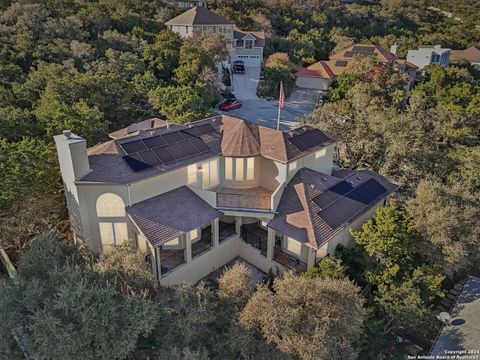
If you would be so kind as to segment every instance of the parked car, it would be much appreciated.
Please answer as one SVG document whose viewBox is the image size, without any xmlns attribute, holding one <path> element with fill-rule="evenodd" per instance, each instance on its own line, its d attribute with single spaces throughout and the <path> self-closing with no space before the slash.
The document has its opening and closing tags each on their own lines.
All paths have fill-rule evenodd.
<svg viewBox="0 0 480 360">
<path fill-rule="evenodd" d="M 243 74 L 245 73 L 245 65 L 243 61 L 238 60 L 233 62 L 233 69 L 234 73 L 238 73 Z"/>
<path fill-rule="evenodd" d="M 242 105 L 241 101 L 238 100 L 234 98 L 232 99 L 228 99 L 223 102 L 219 104 L 219 109 L 223 111 L 228 111 L 240 108 Z"/>
<path fill-rule="evenodd" d="M 260 71 L 259 80 L 262 81 L 266 78 L 264 78 L 264 74 L 263 70 Z"/>
</svg>

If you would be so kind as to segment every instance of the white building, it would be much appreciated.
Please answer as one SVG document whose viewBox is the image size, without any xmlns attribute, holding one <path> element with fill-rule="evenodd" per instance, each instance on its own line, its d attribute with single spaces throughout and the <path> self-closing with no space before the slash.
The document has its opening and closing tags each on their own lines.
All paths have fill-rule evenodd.
<svg viewBox="0 0 480 360">
<path fill-rule="evenodd" d="M 444 68 L 448 68 L 450 55 L 451 50 L 447 48 L 442 48 L 441 45 L 437 45 L 433 46 L 421 46 L 416 50 L 409 50 L 407 54 L 407 58 L 406 60 L 421 69 L 431 64 L 435 64 L 443 66 Z"/>
<path fill-rule="evenodd" d="M 85 139 L 67 131 L 55 138 L 67 204 L 75 237 L 99 253 L 109 253 L 113 246 L 131 240 L 143 254 L 155 277 L 162 285 L 187 281 L 196 282 L 239 256 L 265 273 L 272 269 L 276 274 L 289 270 L 300 272 L 308 270 L 328 254 L 333 254 L 338 243 L 347 246 L 354 244 L 350 229 L 357 230 L 371 218 L 376 208 L 385 205 L 396 186 L 374 172 L 333 169 L 334 141 L 317 129 L 303 127 L 284 132 L 264 127 L 236 118 L 222 115 L 183 125 L 162 126 L 158 121 L 142 122 L 114 134 L 112 140 L 87 148 Z"/>
</svg>

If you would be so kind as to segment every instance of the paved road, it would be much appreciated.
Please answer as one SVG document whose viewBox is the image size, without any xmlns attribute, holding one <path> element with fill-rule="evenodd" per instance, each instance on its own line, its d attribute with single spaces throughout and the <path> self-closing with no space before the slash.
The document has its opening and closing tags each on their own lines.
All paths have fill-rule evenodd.
<svg viewBox="0 0 480 360">
<path fill-rule="evenodd" d="M 237 98 L 242 101 L 242 108 L 227 112 L 223 112 L 216 110 L 220 113 L 239 117 L 259 124 L 265 126 L 276 128 L 278 108 L 278 100 L 267 101 L 256 96 L 256 90 L 259 80 L 260 69 L 257 67 L 246 67 L 246 73 L 241 75 L 236 73 L 233 78 L 234 93 Z M 312 90 L 296 89 L 286 101 L 281 113 L 280 129 L 285 130 L 294 127 L 298 124 L 298 119 L 311 112 L 315 109 L 319 96 L 319 92 Z"/>
</svg>

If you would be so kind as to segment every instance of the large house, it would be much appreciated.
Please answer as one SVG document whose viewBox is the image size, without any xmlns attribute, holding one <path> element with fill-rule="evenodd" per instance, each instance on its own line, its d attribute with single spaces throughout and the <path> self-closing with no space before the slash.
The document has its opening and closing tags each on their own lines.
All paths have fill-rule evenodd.
<svg viewBox="0 0 480 360">
<path fill-rule="evenodd" d="M 263 61 L 263 50 L 265 43 L 265 36 L 264 32 L 248 31 L 240 30 L 229 20 L 202 6 L 196 6 L 165 23 L 168 28 L 184 37 L 190 36 L 195 33 L 210 33 L 214 34 L 219 33 L 224 35 L 227 40 L 227 46 L 231 61 L 240 60 L 244 61 L 246 66 L 259 66 Z"/>
<path fill-rule="evenodd" d="M 469 62 L 469 63 L 477 68 L 480 68 L 480 49 L 474 46 L 472 46 L 467 49 L 463 50 L 451 50 L 450 61 L 453 63 L 457 63 L 463 61 Z"/>
<path fill-rule="evenodd" d="M 329 60 L 323 60 L 306 67 L 299 69 L 296 73 L 296 86 L 301 88 L 321 90 L 328 90 L 332 84 L 335 78 L 350 69 L 355 59 L 370 56 L 375 58 L 382 65 L 396 68 L 404 73 L 408 75 L 409 88 L 414 82 L 417 67 L 406 60 L 397 59 L 395 51 L 389 51 L 378 45 L 356 44 L 339 51 L 332 55 Z"/>
<path fill-rule="evenodd" d="M 199 280 L 238 256 L 265 272 L 306 271 L 328 254 L 332 254 L 338 244 L 349 246 L 353 241 L 349 229 L 359 229 L 364 222 L 371 218 L 376 208 L 385 205 L 396 186 L 374 172 L 340 169 L 333 163 L 334 141 L 320 130 L 307 127 L 282 132 L 229 116 L 220 115 L 183 125 L 166 125 L 155 120 L 143 122 L 113 134 L 112 140 L 87 148 L 85 139 L 68 131 L 54 137 L 56 144 L 68 208 L 75 236 L 98 253 L 110 253 L 112 246 L 131 240 L 141 250 L 159 282 L 165 284 Z"/>
<path fill-rule="evenodd" d="M 450 54 L 451 50 L 447 48 L 442 48 L 441 45 L 436 45 L 434 46 L 421 46 L 416 50 L 409 50 L 407 54 L 407 61 L 422 69 L 427 66 L 433 64 L 440 65 L 447 69 L 449 62 Z"/>
</svg>

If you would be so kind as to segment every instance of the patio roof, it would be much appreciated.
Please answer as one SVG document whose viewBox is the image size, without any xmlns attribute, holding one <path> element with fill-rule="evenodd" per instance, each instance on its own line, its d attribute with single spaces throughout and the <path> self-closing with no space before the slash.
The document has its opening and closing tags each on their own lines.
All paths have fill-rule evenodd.
<svg viewBox="0 0 480 360">
<path fill-rule="evenodd" d="M 185 233 L 208 223 L 223 214 L 212 207 L 186 186 L 182 186 L 178 188 L 127 207 L 126 210 L 132 220 L 142 232 L 153 246 L 158 246 Z"/>
</svg>

